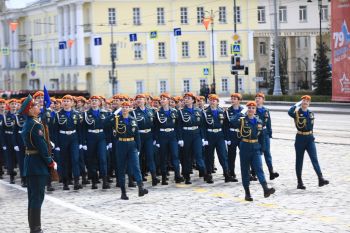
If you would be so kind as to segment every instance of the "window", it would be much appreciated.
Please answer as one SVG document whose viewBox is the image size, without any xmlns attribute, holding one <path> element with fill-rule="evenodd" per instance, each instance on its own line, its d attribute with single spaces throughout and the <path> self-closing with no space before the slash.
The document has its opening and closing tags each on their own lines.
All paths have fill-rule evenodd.
<svg viewBox="0 0 350 233">
<path fill-rule="evenodd" d="M 181 24 L 188 24 L 188 14 L 187 7 L 181 7 L 180 10 L 180 20 Z"/>
<path fill-rule="evenodd" d="M 133 24 L 136 25 L 141 25 L 140 16 L 140 8 L 133 8 Z"/>
<path fill-rule="evenodd" d="M 167 92 L 168 88 L 167 87 L 167 80 L 160 80 L 159 85 L 159 92 L 162 93 Z"/>
<path fill-rule="evenodd" d="M 51 83 L 50 87 L 52 87 L 49 89 L 54 90 L 59 90 L 59 79 L 50 79 L 50 85 Z"/>
<path fill-rule="evenodd" d="M 307 48 L 308 46 L 308 37 L 304 37 L 304 47 Z"/>
<path fill-rule="evenodd" d="M 165 8 L 157 8 L 157 24 L 159 25 L 163 25 L 165 24 L 164 9 Z"/>
<path fill-rule="evenodd" d="M 223 7 L 219 7 L 219 21 L 220 23 L 224 23 L 228 22 L 226 20 L 226 7 L 222 6 Z"/>
<path fill-rule="evenodd" d="M 235 10 L 236 14 L 236 23 L 241 23 L 242 22 L 241 19 L 241 10 L 240 6 L 236 6 L 236 12 Z"/>
<path fill-rule="evenodd" d="M 198 44 L 198 53 L 199 57 L 203 57 L 207 56 L 205 54 L 205 41 L 199 41 Z"/>
<path fill-rule="evenodd" d="M 197 22 L 198 24 L 202 24 L 203 19 L 205 16 L 204 11 L 204 7 L 197 7 Z"/>
<path fill-rule="evenodd" d="M 321 8 L 321 20 L 324 21 L 328 21 L 328 6 L 326 5 L 322 5 Z"/>
<path fill-rule="evenodd" d="M 190 80 L 186 79 L 188 80 L 183 80 L 183 89 L 184 93 L 189 92 L 190 92 Z"/>
<path fill-rule="evenodd" d="M 266 55 L 266 43 L 265 42 L 261 42 L 260 41 L 259 46 L 260 55 Z"/>
<path fill-rule="evenodd" d="M 287 22 L 287 7 L 285 6 L 280 6 L 279 9 L 279 21 L 282 22 Z"/>
<path fill-rule="evenodd" d="M 31 79 L 30 81 L 29 79 L 29 84 L 30 90 L 38 90 L 40 87 L 40 80 L 38 79 Z"/>
<path fill-rule="evenodd" d="M 222 78 L 221 83 L 221 91 L 224 92 L 228 92 L 228 78 Z"/>
<path fill-rule="evenodd" d="M 227 56 L 227 42 L 226 40 L 224 41 L 220 41 L 220 55 L 223 56 Z"/>
<path fill-rule="evenodd" d="M 140 94 L 144 92 L 144 85 L 143 81 L 136 81 L 136 94 Z"/>
<path fill-rule="evenodd" d="M 305 6 L 299 6 L 299 21 L 301 22 L 305 22 L 307 19 L 307 7 Z"/>
<path fill-rule="evenodd" d="M 142 59 L 142 47 L 141 43 L 135 43 L 134 46 L 134 59 L 138 60 Z"/>
<path fill-rule="evenodd" d="M 115 25 L 116 23 L 116 9 L 114 8 L 108 8 L 108 19 L 109 25 Z"/>
<path fill-rule="evenodd" d="M 189 57 L 189 42 L 185 41 L 183 42 L 182 43 L 182 57 Z"/>
<path fill-rule="evenodd" d="M 163 42 L 159 42 L 158 45 L 158 54 L 160 59 L 162 59 L 166 58 L 165 53 L 165 43 Z"/>
<path fill-rule="evenodd" d="M 300 46 L 300 37 L 295 38 L 297 39 L 297 47 L 299 50 Z"/>
<path fill-rule="evenodd" d="M 266 21 L 265 14 L 266 16 L 265 11 L 265 6 L 258 6 L 258 23 L 265 23 Z"/>
</svg>

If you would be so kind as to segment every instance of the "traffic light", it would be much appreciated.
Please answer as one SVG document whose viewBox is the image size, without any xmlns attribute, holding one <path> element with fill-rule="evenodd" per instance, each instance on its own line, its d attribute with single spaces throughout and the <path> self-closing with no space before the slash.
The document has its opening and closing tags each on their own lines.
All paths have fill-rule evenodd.
<svg viewBox="0 0 350 233">
<path fill-rule="evenodd" d="M 246 68 L 242 65 L 241 64 L 241 57 L 239 56 L 231 56 L 231 74 L 235 75 L 236 73 L 237 75 L 239 70 L 243 70 Z"/>
<path fill-rule="evenodd" d="M 249 68 L 247 67 L 245 67 L 245 75 L 249 75 Z"/>
</svg>

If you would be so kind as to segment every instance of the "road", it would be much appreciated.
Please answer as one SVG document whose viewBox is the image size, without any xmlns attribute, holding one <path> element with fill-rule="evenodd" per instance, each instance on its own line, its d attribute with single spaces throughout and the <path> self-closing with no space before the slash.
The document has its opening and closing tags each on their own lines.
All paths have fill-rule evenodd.
<svg viewBox="0 0 350 233">
<path fill-rule="evenodd" d="M 297 190 L 294 168 L 295 162 L 294 142 L 295 130 L 292 119 L 284 112 L 272 111 L 273 138 L 271 147 L 275 170 L 280 173 L 280 177 L 267 183 L 276 188 L 276 192 L 271 198 L 264 198 L 261 186 L 256 182 L 251 183 L 251 190 L 254 201 L 250 203 L 244 201 L 244 191 L 241 183 L 224 183 L 221 167 L 217 163 L 218 171 L 214 176 L 215 184 L 205 184 L 195 171 L 194 181 L 193 185 L 175 184 L 172 180 L 169 186 L 161 186 L 151 187 L 148 181 L 146 185 L 150 192 L 147 196 L 141 198 L 137 197 L 137 188 L 128 189 L 129 201 L 120 201 L 120 190 L 114 187 L 109 190 L 91 190 L 90 185 L 79 191 L 62 191 L 62 185 L 55 182 L 54 186 L 57 190 L 52 193 L 47 193 L 42 212 L 42 225 L 46 233 L 60 233 L 69 232 L 84 233 L 101 232 L 105 233 L 116 232 L 265 232 L 350 232 L 350 176 L 349 172 L 350 160 L 350 115 L 326 114 L 319 113 L 315 115 L 315 134 L 319 160 L 324 176 L 331 181 L 328 186 L 319 188 L 316 175 L 312 168 L 309 157 L 305 156 L 303 176 L 306 190 Z M 7 176 L 4 180 L 0 180 L 0 214 L 1 232 L 29 232 L 27 226 L 26 191 L 17 185 L 9 185 Z M 240 180 L 239 167 L 239 160 L 237 171 Z M 267 173 L 265 162 L 264 169 Z"/>
</svg>

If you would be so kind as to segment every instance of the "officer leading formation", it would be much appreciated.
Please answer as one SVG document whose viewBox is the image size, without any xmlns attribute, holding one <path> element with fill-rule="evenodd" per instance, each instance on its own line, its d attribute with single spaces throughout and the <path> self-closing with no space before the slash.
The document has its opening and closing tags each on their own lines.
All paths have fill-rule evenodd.
<svg viewBox="0 0 350 233">
<path fill-rule="evenodd" d="M 110 189 L 113 182 L 121 189 L 121 199 L 127 200 L 126 184 L 130 187 L 138 187 L 138 196 L 143 196 L 149 192 L 143 187 L 149 176 L 151 186 L 166 185 L 170 182 L 192 184 L 191 176 L 203 177 L 204 182 L 211 184 L 215 182 L 212 174 L 216 172 L 215 159 L 216 154 L 223 171 L 224 182 L 238 182 L 235 166 L 238 147 L 239 151 L 242 183 L 245 191 L 245 200 L 252 201 L 249 186 L 250 181 L 259 180 L 266 198 L 274 193 L 276 189 L 268 187 L 263 169 L 262 158 L 263 153 L 271 181 L 279 177 L 273 165 L 270 144 L 272 136 L 272 123 L 269 111 L 264 105 L 265 95 L 258 92 L 255 101 L 249 101 L 244 107 L 240 103 L 243 97 L 238 93 L 232 93 L 231 98 L 231 106 L 227 108 L 219 107 L 219 98 L 216 94 L 209 95 L 209 106 L 205 106 L 205 98 L 191 93 L 173 97 L 166 93 L 161 94 L 160 98 L 140 93 L 134 99 L 118 93 L 109 100 L 101 96 L 93 96 L 89 99 L 67 95 L 60 99 L 50 98 L 51 105 L 46 108 L 44 102 L 44 92 L 38 91 L 30 98 L 0 100 L 0 179 L 4 178 L 5 170 L 11 184 L 16 182 L 16 176 L 20 177 L 22 186 L 39 193 L 43 200 L 45 185 L 48 192 L 53 190 L 60 185 L 52 185 L 52 180 L 48 174 L 53 160 L 57 162 L 58 182 L 63 184 L 63 190 L 81 190 L 91 184 L 92 189 Z M 297 189 L 306 189 L 302 179 L 302 170 L 304 154 L 307 150 L 319 181 L 319 187 L 329 183 L 323 176 L 319 165 L 313 133 L 314 115 L 308 108 L 311 102 L 311 96 L 303 96 L 301 101 L 290 108 L 288 114 L 294 119 L 297 132 L 295 141 Z M 30 205 L 30 209 L 39 210 L 42 200 L 34 200 L 36 207 Z M 41 133 L 47 131 L 49 141 L 35 142 L 44 137 Z M 49 147 L 48 151 L 41 150 L 41 147 Z M 38 115 L 31 112 L 38 108 Z M 37 212 L 33 210 L 33 216 L 38 216 Z M 175 172 L 171 179 L 170 172 Z"/>
</svg>

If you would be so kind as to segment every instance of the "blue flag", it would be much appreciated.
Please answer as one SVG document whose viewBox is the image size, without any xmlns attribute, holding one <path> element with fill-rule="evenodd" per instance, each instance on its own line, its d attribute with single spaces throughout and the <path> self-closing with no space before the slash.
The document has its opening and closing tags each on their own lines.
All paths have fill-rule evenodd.
<svg viewBox="0 0 350 233">
<path fill-rule="evenodd" d="M 45 85 L 44 86 L 44 92 L 43 90 L 44 94 L 44 104 L 46 108 L 49 108 L 51 104 L 51 102 L 50 97 Z"/>
</svg>

